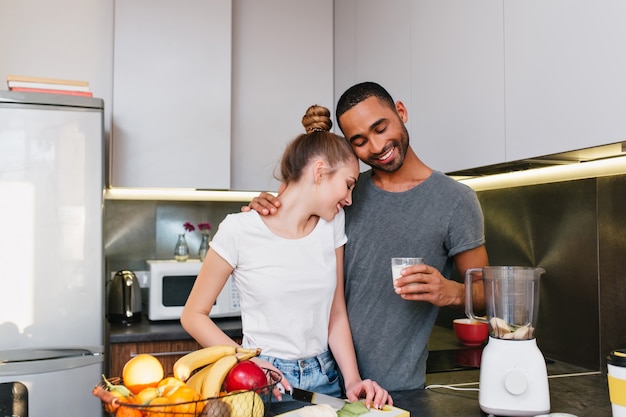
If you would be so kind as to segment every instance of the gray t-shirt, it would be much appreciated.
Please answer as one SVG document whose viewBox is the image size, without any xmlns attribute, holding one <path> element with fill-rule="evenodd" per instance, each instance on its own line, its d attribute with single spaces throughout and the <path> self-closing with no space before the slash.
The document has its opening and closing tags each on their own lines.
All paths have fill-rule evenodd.
<svg viewBox="0 0 626 417">
<path fill-rule="evenodd" d="M 402 300 L 393 290 L 390 261 L 391 257 L 423 257 L 426 263 L 436 268 L 446 277 L 450 277 L 454 255 L 484 245 L 484 222 L 481 208 L 474 190 L 436 171 L 421 184 L 406 192 L 388 192 L 376 187 L 371 181 L 371 170 L 361 174 L 353 193 L 353 204 L 345 208 L 348 241 L 345 248 L 345 271 L 347 307 L 361 377 L 375 380 L 384 388 L 391 391 L 420 388 L 424 385 L 428 339 L 438 313 L 438 307 L 428 303 Z"/>
</svg>

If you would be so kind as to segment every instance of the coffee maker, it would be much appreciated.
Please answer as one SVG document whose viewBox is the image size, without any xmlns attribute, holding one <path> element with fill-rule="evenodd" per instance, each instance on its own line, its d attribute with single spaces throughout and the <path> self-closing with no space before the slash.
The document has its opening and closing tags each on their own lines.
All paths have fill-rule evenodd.
<svg viewBox="0 0 626 417">
<path fill-rule="evenodd" d="M 489 338 L 481 357 L 479 388 L 479 406 L 485 413 L 501 416 L 533 416 L 550 413 L 550 402 L 546 363 L 544 358 L 536 343 L 535 332 L 539 303 L 540 277 L 545 271 L 539 268 L 512 266 L 494 266 L 490 267 L 468 269 L 465 274 L 466 296 L 466 315 L 471 319 L 489 323 Z M 475 316 L 473 309 L 472 286 L 472 277 L 473 273 L 482 273 L 485 295 L 486 318 Z"/>
</svg>

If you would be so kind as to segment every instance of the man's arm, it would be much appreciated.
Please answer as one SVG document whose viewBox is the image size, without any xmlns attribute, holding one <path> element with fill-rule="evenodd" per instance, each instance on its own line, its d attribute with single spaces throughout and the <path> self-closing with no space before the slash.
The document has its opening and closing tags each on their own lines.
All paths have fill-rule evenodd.
<svg viewBox="0 0 626 417">
<path fill-rule="evenodd" d="M 464 280 L 466 270 L 472 268 L 482 268 L 489 265 L 488 256 L 485 246 L 483 245 L 478 247 L 458 254 L 454 257 L 454 261 L 460 275 Z M 473 279 L 473 287 L 472 289 L 474 309 L 478 311 L 483 310 L 485 306 L 484 299 L 484 286 L 482 278 L 482 275 L 474 274 Z M 463 306 L 465 302 L 465 297 L 463 297 Z"/>
<path fill-rule="evenodd" d="M 404 270 L 405 274 L 394 282 L 395 292 L 401 295 L 402 299 L 429 302 L 440 307 L 447 306 L 461 308 L 465 307 L 465 284 L 454 280 L 447 279 L 434 267 L 424 264 L 407 266 Z M 484 245 L 461 253 L 453 258 L 462 277 L 468 268 L 481 268 L 488 265 L 487 253 Z M 473 278 L 473 303 L 476 311 L 484 310 L 484 287 L 481 275 L 475 274 Z"/>
</svg>

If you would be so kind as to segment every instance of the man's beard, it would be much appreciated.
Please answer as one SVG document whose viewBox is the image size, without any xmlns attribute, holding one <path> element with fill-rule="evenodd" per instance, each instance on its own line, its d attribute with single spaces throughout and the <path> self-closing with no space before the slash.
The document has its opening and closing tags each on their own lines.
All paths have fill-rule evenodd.
<svg viewBox="0 0 626 417">
<path fill-rule="evenodd" d="M 391 173 L 395 172 L 401 168 L 405 159 L 409 144 L 409 136 L 405 126 L 402 123 L 402 131 L 399 140 L 393 140 L 379 155 L 368 158 L 366 163 L 372 167 L 373 169 Z M 379 163 L 378 157 L 388 152 L 394 146 L 396 154 L 392 163 L 383 164 Z"/>
</svg>

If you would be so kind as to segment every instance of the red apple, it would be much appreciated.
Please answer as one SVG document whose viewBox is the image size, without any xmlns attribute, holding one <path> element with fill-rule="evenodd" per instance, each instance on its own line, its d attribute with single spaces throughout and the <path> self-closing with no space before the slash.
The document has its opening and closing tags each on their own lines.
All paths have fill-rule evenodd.
<svg viewBox="0 0 626 417">
<path fill-rule="evenodd" d="M 227 375 L 224 384 L 224 389 L 228 392 L 240 390 L 257 390 L 268 385 L 266 375 L 262 368 L 250 360 L 243 360 L 233 367 Z"/>
</svg>

